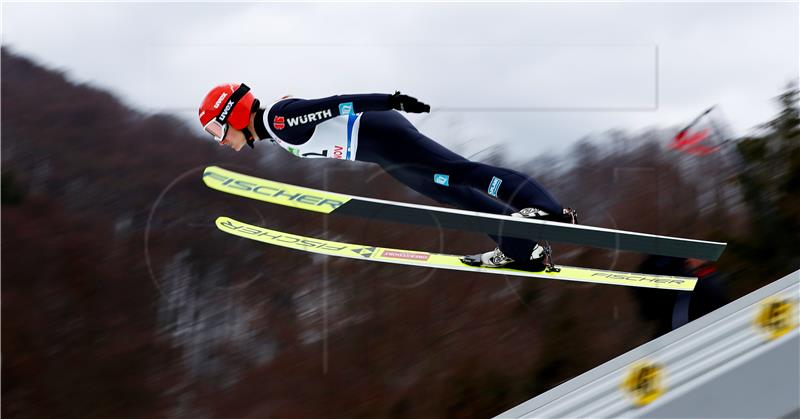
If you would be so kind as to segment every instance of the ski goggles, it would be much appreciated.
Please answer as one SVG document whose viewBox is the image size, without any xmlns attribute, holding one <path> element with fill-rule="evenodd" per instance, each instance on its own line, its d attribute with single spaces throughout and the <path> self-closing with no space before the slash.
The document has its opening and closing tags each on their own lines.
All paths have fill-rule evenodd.
<svg viewBox="0 0 800 419">
<path fill-rule="evenodd" d="M 204 130 L 211 135 L 212 135 L 217 142 L 222 142 L 227 132 L 227 124 L 221 123 L 215 119 L 213 119 L 204 126 Z"/>
<path fill-rule="evenodd" d="M 222 142 L 227 134 L 228 126 L 227 121 L 237 103 L 249 92 L 250 88 L 243 83 L 233 92 L 233 93 L 223 107 L 219 115 L 218 115 L 204 126 L 204 130 L 211 135 L 212 135 L 217 142 Z"/>
</svg>

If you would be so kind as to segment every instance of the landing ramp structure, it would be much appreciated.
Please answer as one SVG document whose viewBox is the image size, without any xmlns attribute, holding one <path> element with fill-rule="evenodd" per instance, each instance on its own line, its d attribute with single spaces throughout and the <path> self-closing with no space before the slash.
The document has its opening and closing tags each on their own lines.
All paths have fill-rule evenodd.
<svg viewBox="0 0 800 419">
<path fill-rule="evenodd" d="M 658 338 L 587 372 L 503 413 L 497 418 L 757 418 L 800 418 L 800 309 L 800 274 L 799 270 L 680 328 Z"/>
</svg>

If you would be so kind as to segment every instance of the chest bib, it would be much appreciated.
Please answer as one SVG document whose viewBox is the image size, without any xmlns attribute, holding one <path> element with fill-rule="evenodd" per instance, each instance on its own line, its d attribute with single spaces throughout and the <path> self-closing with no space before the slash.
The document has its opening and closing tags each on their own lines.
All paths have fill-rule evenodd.
<svg viewBox="0 0 800 419">
<path fill-rule="evenodd" d="M 297 145 L 288 143 L 280 139 L 269 125 L 265 124 L 273 140 L 280 146 L 296 156 L 304 158 L 330 158 L 355 161 L 358 144 L 358 133 L 362 114 L 350 114 L 336 116 L 318 124 L 314 128 L 314 133 L 305 143 Z"/>
</svg>

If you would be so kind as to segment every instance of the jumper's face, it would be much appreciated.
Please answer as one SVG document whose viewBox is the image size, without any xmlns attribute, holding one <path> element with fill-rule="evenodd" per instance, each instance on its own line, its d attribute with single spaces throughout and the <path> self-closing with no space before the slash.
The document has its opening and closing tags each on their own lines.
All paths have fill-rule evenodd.
<svg viewBox="0 0 800 419">
<path fill-rule="evenodd" d="M 220 145 L 227 146 L 238 152 L 246 144 L 246 140 L 245 136 L 243 132 L 232 127 L 228 126 L 227 132 L 225 136 L 220 143 Z"/>
</svg>

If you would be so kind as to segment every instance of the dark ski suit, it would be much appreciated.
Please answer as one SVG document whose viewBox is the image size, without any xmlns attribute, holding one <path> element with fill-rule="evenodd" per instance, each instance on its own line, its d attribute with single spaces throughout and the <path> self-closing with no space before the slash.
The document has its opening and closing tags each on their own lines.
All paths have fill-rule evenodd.
<svg viewBox="0 0 800 419">
<path fill-rule="evenodd" d="M 390 106 L 388 94 L 365 94 L 361 95 L 343 95 L 311 100 L 292 98 L 281 99 L 256 116 L 256 131 L 260 139 L 270 138 L 286 150 L 299 157 L 312 158 L 328 158 L 375 163 L 396 179 L 412 189 L 438 202 L 466 210 L 500 214 L 509 214 L 525 207 L 535 207 L 552 214 L 562 214 L 563 207 L 546 189 L 525 174 L 512 170 L 471 161 L 451 151 L 419 132 L 405 117 Z M 535 242 L 518 238 L 491 236 L 504 254 L 516 260 L 524 260 L 529 257 Z"/>
</svg>

